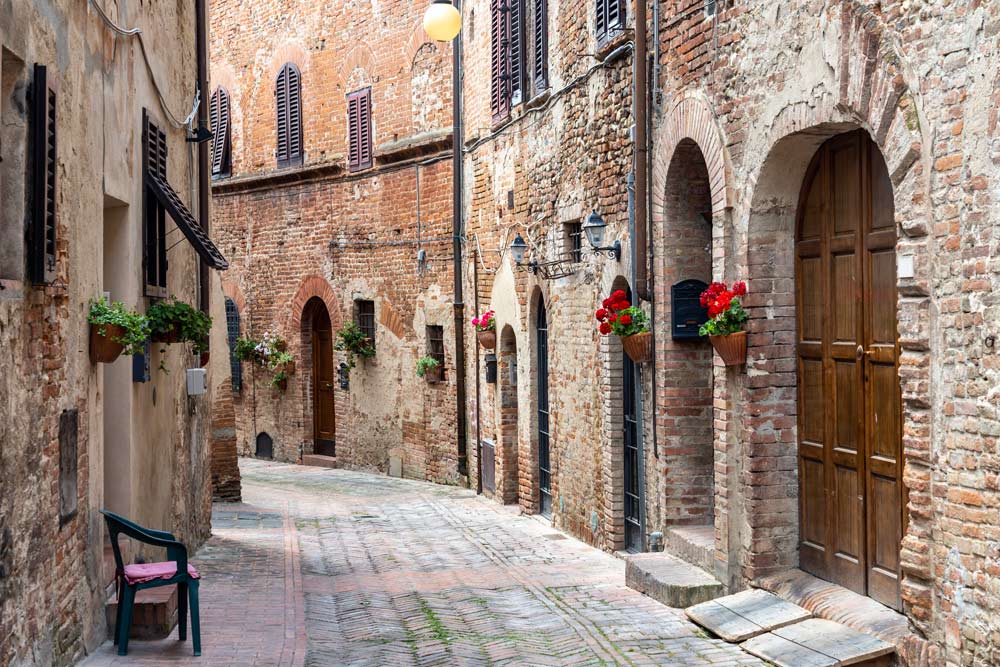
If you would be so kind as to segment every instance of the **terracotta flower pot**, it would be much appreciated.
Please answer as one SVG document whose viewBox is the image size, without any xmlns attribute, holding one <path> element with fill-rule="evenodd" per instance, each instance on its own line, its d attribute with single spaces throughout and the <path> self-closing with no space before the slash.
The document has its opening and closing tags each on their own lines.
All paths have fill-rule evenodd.
<svg viewBox="0 0 1000 667">
<path fill-rule="evenodd" d="M 625 351 L 633 362 L 638 363 L 645 363 L 652 360 L 653 352 L 653 333 L 648 331 L 621 338 Z"/>
<path fill-rule="evenodd" d="M 434 368 L 426 370 L 424 376 L 425 381 L 429 384 L 436 384 L 442 382 L 444 378 L 444 369 L 441 365 Z"/>
<path fill-rule="evenodd" d="M 281 391 L 286 391 L 288 384 L 288 380 L 289 379 L 285 378 L 280 380 L 276 383 L 276 387 Z"/>
<path fill-rule="evenodd" d="M 164 333 L 153 333 L 150 340 L 155 343 L 171 344 L 176 343 L 180 340 L 181 334 L 180 324 L 174 324 L 171 329 Z"/>
<path fill-rule="evenodd" d="M 122 344 L 112 339 L 124 336 L 125 331 L 123 327 L 115 325 L 100 325 L 91 323 L 90 328 L 90 352 L 91 360 L 95 363 L 112 363 L 120 356 L 124 348 Z M 100 330 L 104 330 L 103 336 Z"/>
<path fill-rule="evenodd" d="M 477 338 L 481 347 L 488 350 L 493 350 L 496 346 L 496 330 L 481 330 L 477 332 Z"/>
<path fill-rule="evenodd" d="M 747 354 L 747 339 L 745 330 L 727 335 L 709 336 L 711 343 L 722 359 L 726 366 L 737 366 L 745 363 Z"/>
<path fill-rule="evenodd" d="M 288 362 L 283 365 L 283 369 L 289 377 L 295 374 L 296 366 L 294 360 Z"/>
</svg>

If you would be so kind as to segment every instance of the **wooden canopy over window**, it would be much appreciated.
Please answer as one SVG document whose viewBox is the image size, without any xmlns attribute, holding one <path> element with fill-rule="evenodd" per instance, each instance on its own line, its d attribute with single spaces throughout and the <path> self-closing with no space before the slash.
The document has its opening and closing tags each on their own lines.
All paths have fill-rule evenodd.
<svg viewBox="0 0 1000 667">
<path fill-rule="evenodd" d="M 164 208 L 202 259 L 212 268 L 218 270 L 228 270 L 228 262 L 208 237 L 199 224 L 168 183 L 158 175 L 146 172 L 146 183 L 150 191 Z"/>
</svg>

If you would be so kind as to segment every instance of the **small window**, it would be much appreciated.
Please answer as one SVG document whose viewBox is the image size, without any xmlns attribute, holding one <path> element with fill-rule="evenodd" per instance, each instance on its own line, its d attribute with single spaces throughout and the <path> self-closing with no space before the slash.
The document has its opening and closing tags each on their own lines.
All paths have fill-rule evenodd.
<svg viewBox="0 0 1000 667">
<path fill-rule="evenodd" d="M 240 334 L 240 314 L 234 301 L 227 297 L 225 300 L 225 307 L 227 327 L 227 342 L 229 347 L 232 389 L 234 393 L 240 393 L 242 386 L 242 367 L 240 362 L 235 355 L 235 347 Z"/>
<path fill-rule="evenodd" d="M 716 16 L 718 9 L 718 4 L 717 0 L 705 0 L 705 14 L 706 18 L 713 18 Z"/>
<path fill-rule="evenodd" d="M 624 17 L 625 13 L 624 0 L 596 0 L 595 32 L 599 43 L 606 43 L 618 35 L 624 27 Z"/>
<path fill-rule="evenodd" d="M 210 101 L 210 124 L 213 135 L 211 151 L 212 163 L 212 176 L 216 178 L 231 175 L 230 103 L 230 98 L 228 92 L 225 88 L 219 87 L 213 94 Z"/>
<path fill-rule="evenodd" d="M 303 138 L 301 84 L 301 73 L 293 63 L 286 63 L 280 71 L 276 82 L 275 95 L 276 100 L 277 146 L 276 155 L 278 167 L 297 166 L 303 164 Z"/>
<path fill-rule="evenodd" d="M 59 483 L 60 505 L 59 512 L 60 524 L 64 524 L 73 518 L 77 512 L 78 496 L 78 409 L 62 411 L 59 422 Z"/>
<path fill-rule="evenodd" d="M 430 325 L 426 327 L 427 347 L 428 356 L 435 358 L 443 369 L 445 363 L 445 358 L 444 335 L 443 327 L 438 325 Z"/>
<path fill-rule="evenodd" d="M 582 261 L 582 223 L 578 222 L 569 222 L 563 224 L 564 236 L 564 254 L 568 257 L 571 262 L 578 263 Z"/>
<path fill-rule="evenodd" d="M 375 346 L 376 338 L 375 315 L 375 308 L 374 301 L 368 300 L 356 300 L 357 316 L 357 323 L 362 332 L 371 342 L 373 349 Z"/>
<path fill-rule="evenodd" d="M 146 184 L 144 188 L 143 217 L 143 258 L 144 292 L 146 296 L 167 297 L 167 272 L 166 211 L 163 204 L 153 191 L 149 183 L 149 175 L 166 181 L 167 177 L 167 142 L 165 133 L 152 122 L 148 110 L 143 111 L 143 162 Z"/>
<path fill-rule="evenodd" d="M 371 87 L 348 94 L 349 171 L 356 171 L 372 167 L 371 99 Z"/>
<path fill-rule="evenodd" d="M 29 267 L 32 281 L 37 284 L 51 283 L 55 279 L 57 248 L 56 238 L 57 228 L 57 148 L 56 93 L 47 67 L 35 64 L 31 101 L 32 184 L 31 207 L 32 214 L 28 237 L 29 243 Z"/>
</svg>

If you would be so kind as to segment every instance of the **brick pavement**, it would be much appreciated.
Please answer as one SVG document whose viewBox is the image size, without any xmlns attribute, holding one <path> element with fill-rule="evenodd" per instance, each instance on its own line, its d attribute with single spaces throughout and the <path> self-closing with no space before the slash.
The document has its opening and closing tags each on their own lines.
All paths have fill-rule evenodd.
<svg viewBox="0 0 1000 667">
<path fill-rule="evenodd" d="M 127 659 L 114 659 L 109 643 L 85 665 L 142 664 L 369 666 L 452 665 L 604 665 L 755 666 L 764 664 L 735 647 L 705 636 L 677 610 L 667 608 L 625 587 L 623 562 L 555 531 L 546 522 L 478 498 L 469 490 L 353 472 L 241 460 L 246 506 L 216 505 L 212 539 L 195 560 L 203 571 L 203 657 L 199 660 L 173 638 L 159 642 L 133 642 Z"/>
</svg>

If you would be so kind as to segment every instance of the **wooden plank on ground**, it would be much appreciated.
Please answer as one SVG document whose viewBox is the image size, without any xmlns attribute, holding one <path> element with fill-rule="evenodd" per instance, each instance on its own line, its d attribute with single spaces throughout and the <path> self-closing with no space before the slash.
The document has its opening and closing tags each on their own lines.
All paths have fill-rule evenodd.
<svg viewBox="0 0 1000 667">
<path fill-rule="evenodd" d="M 686 608 L 686 615 L 693 621 L 729 643 L 736 643 L 766 632 L 765 629 L 737 614 L 713 600 Z"/>
<path fill-rule="evenodd" d="M 718 603 L 733 612 L 768 631 L 810 618 L 812 614 L 806 609 L 777 597 L 773 594 L 760 589 L 749 589 L 736 594 L 716 599 Z"/>
<path fill-rule="evenodd" d="M 838 667 L 839 661 L 835 658 L 826 655 L 772 633 L 766 633 L 750 639 L 740 644 L 741 648 L 753 655 L 781 667 Z"/>
<path fill-rule="evenodd" d="M 773 634 L 836 659 L 838 665 L 846 667 L 893 653 L 895 648 L 890 644 L 872 636 L 861 633 L 839 623 L 821 619 L 810 619 L 799 623 L 774 630 Z"/>
</svg>

